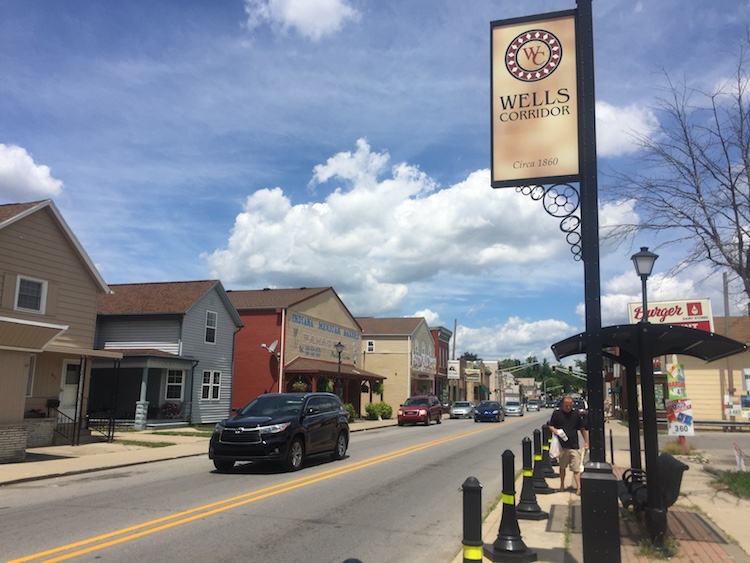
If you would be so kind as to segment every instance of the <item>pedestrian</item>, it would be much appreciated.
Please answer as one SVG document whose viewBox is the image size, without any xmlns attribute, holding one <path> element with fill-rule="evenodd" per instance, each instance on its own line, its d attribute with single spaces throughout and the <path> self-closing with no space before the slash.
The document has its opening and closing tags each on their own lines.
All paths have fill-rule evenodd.
<svg viewBox="0 0 750 563">
<path fill-rule="evenodd" d="M 589 449 L 589 441 L 584 419 L 581 416 L 577 409 L 573 410 L 573 398 L 569 395 L 565 395 L 562 400 L 560 411 L 555 409 L 548 423 L 550 431 L 557 434 L 562 450 L 559 460 L 560 492 L 565 490 L 566 469 L 570 468 L 573 473 L 574 481 L 576 488 L 576 494 L 580 496 L 581 492 L 581 480 L 580 475 L 582 464 L 582 455 L 579 448 L 578 431 L 583 436 L 585 448 Z"/>
</svg>

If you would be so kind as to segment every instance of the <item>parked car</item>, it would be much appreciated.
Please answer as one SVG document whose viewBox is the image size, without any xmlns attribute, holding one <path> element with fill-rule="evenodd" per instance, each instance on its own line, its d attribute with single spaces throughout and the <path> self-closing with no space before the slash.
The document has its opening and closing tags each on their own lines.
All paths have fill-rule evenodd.
<svg viewBox="0 0 750 563">
<path fill-rule="evenodd" d="M 485 421 L 498 422 L 504 421 L 505 416 L 503 408 L 498 401 L 492 401 L 486 400 L 480 402 L 477 406 L 474 415 L 474 421 L 477 422 Z"/>
<path fill-rule="evenodd" d="M 474 415 L 475 411 L 474 404 L 468 401 L 455 401 L 449 411 L 449 415 L 451 419 L 456 418 L 470 418 Z"/>
<path fill-rule="evenodd" d="M 210 441 L 208 454 L 218 471 L 229 471 L 237 461 L 250 461 L 269 460 L 281 462 L 286 469 L 292 471 L 300 469 L 306 457 L 317 454 L 328 454 L 334 459 L 341 459 L 345 457 L 349 441 L 348 414 L 340 398 L 331 393 L 305 393 L 266 394 L 258 397 L 237 412 L 235 416 L 217 423 Z"/>
<path fill-rule="evenodd" d="M 428 426 L 433 419 L 440 425 L 442 414 L 442 408 L 437 397 L 432 395 L 412 396 L 403 404 L 399 407 L 397 415 L 398 425 L 402 426 L 407 423 L 423 423 Z"/>
<path fill-rule="evenodd" d="M 510 416 L 524 416 L 523 405 L 518 401 L 514 400 L 510 400 L 505 402 L 504 409 L 505 415 Z"/>
<path fill-rule="evenodd" d="M 528 400 L 526 404 L 526 410 L 530 412 L 534 411 L 538 412 L 540 409 L 540 405 L 539 401 L 535 400 Z"/>
</svg>

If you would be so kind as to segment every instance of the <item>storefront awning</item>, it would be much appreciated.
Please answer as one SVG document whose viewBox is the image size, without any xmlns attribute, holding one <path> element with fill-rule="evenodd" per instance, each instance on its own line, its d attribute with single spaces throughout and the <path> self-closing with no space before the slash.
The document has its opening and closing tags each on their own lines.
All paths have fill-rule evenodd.
<svg viewBox="0 0 750 563">
<path fill-rule="evenodd" d="M 339 376 L 339 364 L 335 362 L 298 357 L 284 367 L 284 371 L 285 375 L 302 374 L 311 374 L 325 376 L 331 378 Z M 341 364 L 340 369 L 340 375 L 345 378 L 372 381 L 381 381 L 387 379 L 384 376 L 363 370 L 351 365 L 345 364 Z"/>
</svg>

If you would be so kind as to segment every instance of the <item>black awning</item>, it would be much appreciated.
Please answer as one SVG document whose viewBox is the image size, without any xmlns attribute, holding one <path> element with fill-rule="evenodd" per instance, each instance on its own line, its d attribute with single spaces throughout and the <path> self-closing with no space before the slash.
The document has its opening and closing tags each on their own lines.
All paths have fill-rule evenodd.
<svg viewBox="0 0 750 563">
<path fill-rule="evenodd" d="M 671 354 L 682 354 L 699 358 L 709 362 L 747 351 L 747 345 L 715 333 L 673 324 L 655 324 L 647 323 L 650 336 L 653 357 Z M 619 325 L 602 328 L 602 348 L 618 347 L 624 352 L 635 358 L 639 356 L 638 345 L 638 330 L 643 327 L 643 323 Z M 552 345 L 551 348 L 557 360 L 573 355 L 586 353 L 586 333 L 580 333 Z"/>
</svg>

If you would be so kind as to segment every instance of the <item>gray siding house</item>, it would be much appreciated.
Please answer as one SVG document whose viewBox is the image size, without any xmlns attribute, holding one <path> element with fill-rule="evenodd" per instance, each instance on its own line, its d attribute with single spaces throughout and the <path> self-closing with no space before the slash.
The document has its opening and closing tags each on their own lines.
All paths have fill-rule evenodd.
<svg viewBox="0 0 750 563">
<path fill-rule="evenodd" d="M 123 360 L 93 362 L 89 417 L 101 416 L 135 421 L 136 427 L 169 423 L 183 423 L 204 424 L 216 422 L 231 415 L 231 403 L 235 333 L 244 325 L 219 280 L 110 285 L 111 294 L 102 296 L 98 303 L 95 348 L 123 353 Z"/>
</svg>

